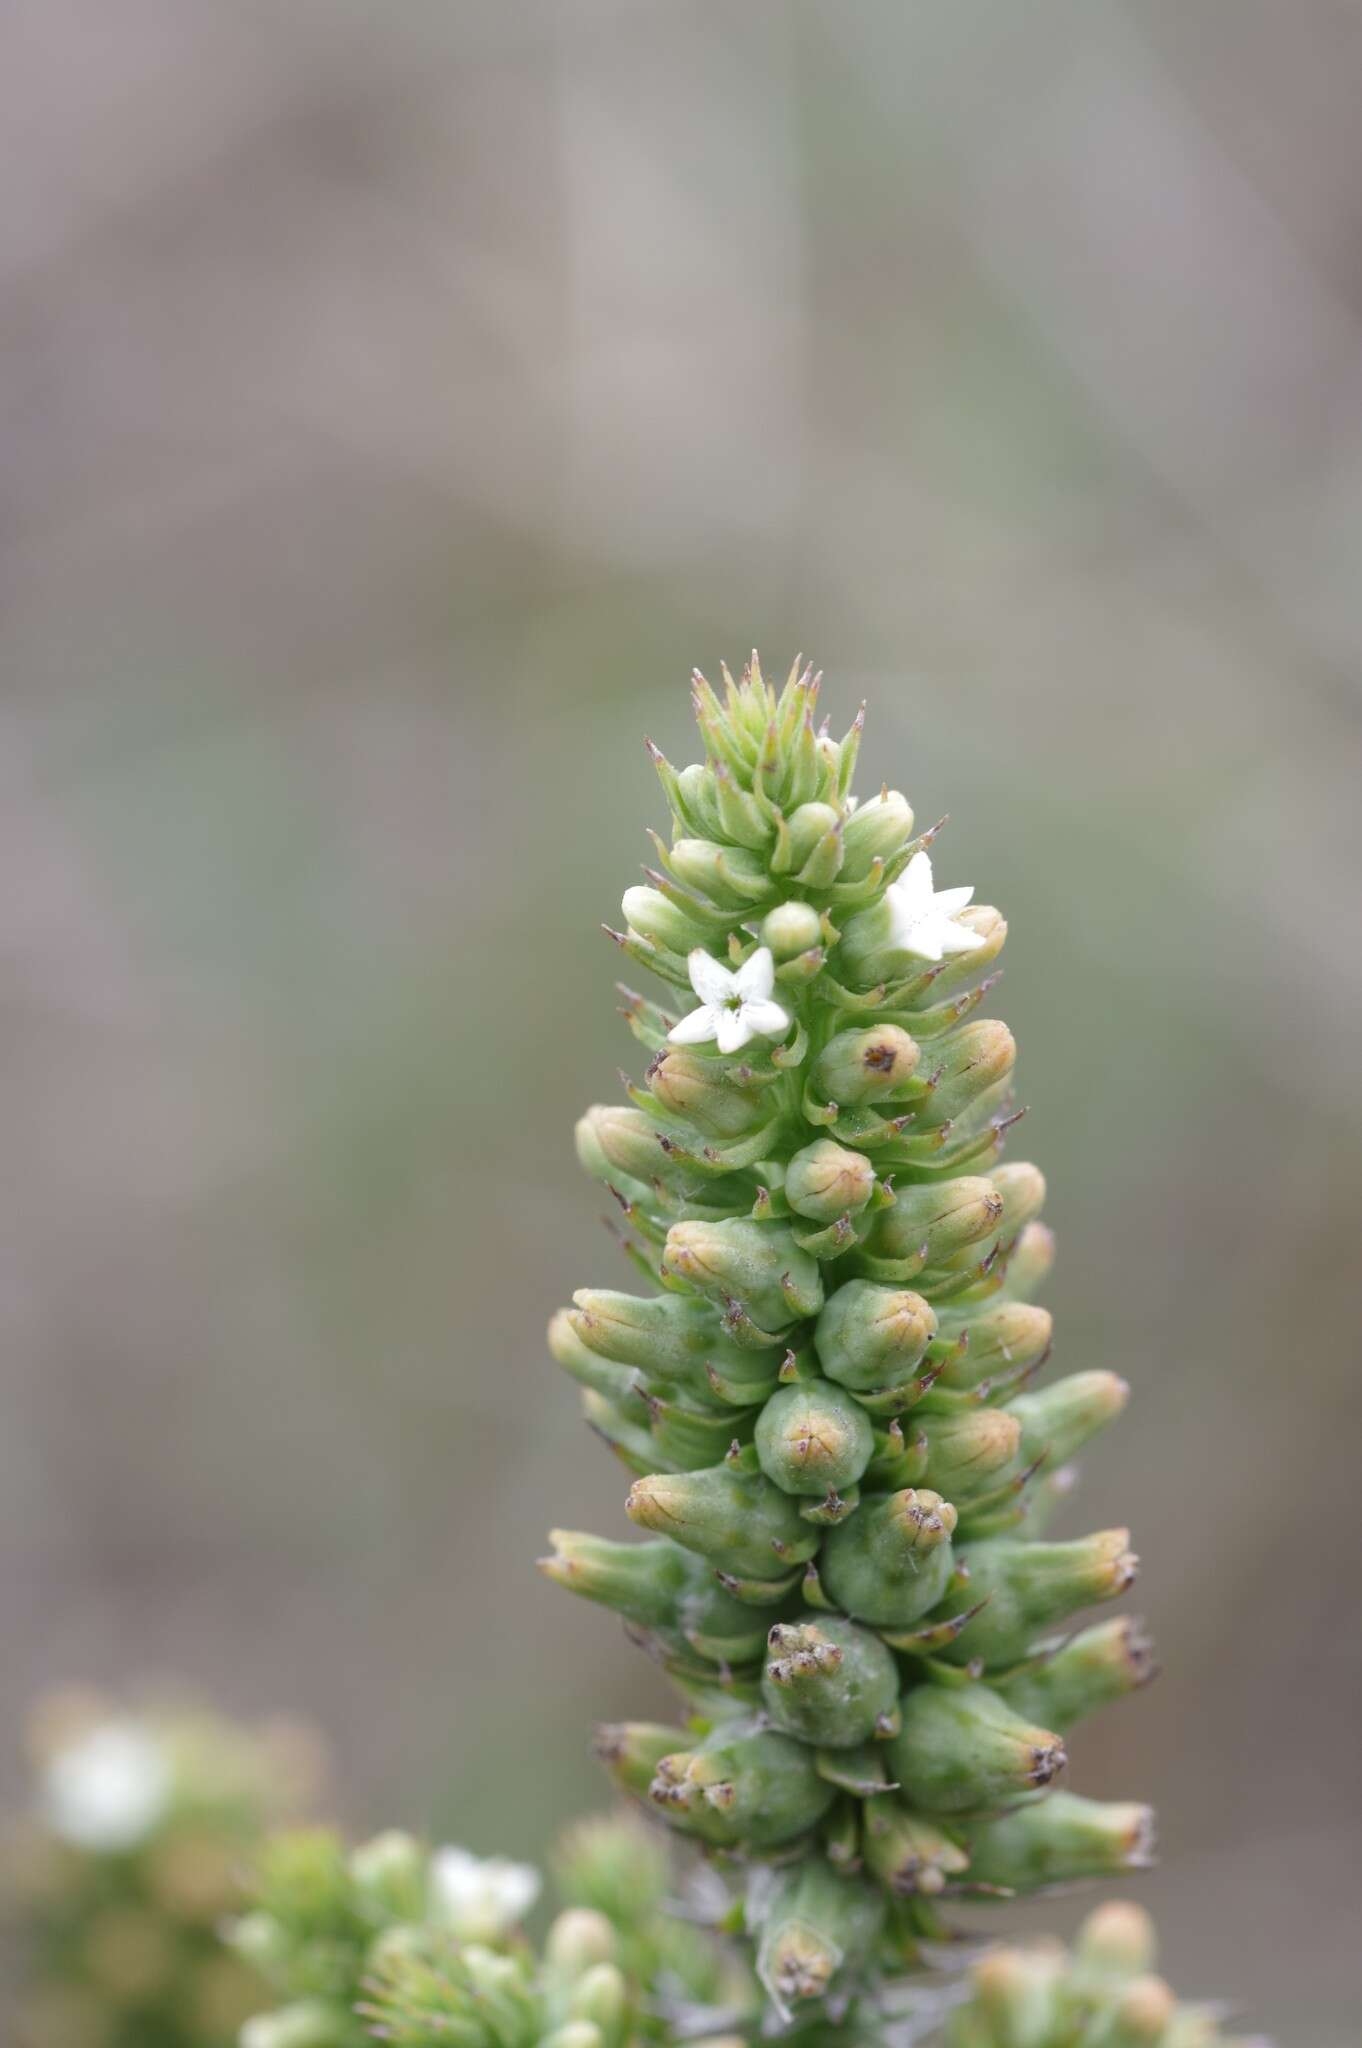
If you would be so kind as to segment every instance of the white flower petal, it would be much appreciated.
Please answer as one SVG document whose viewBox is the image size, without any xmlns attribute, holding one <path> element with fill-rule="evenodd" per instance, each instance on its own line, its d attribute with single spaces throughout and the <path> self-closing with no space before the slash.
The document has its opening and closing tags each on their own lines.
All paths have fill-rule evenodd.
<svg viewBox="0 0 1362 2048">
<path fill-rule="evenodd" d="M 933 964 L 941 962 L 943 955 L 939 928 L 931 918 L 918 921 L 900 942 L 904 950 L 916 957 Z"/>
<path fill-rule="evenodd" d="M 893 886 L 892 891 L 904 905 L 915 908 L 931 906 L 933 892 L 933 873 L 930 859 L 926 851 L 919 851 L 910 861 L 904 872 Z"/>
<path fill-rule="evenodd" d="M 493 1941 L 515 1926 L 534 1903 L 542 1882 L 536 1869 L 499 1858 L 482 1859 L 459 1847 L 451 1846 L 438 1850 L 431 1859 L 430 1874 L 432 1898 L 436 1909 L 458 1936 L 467 1941 Z"/>
<path fill-rule="evenodd" d="M 748 1042 L 752 1034 L 747 1021 L 747 1009 L 726 1008 L 717 1013 L 715 1034 L 720 1052 L 726 1054 L 736 1051 Z"/>
<path fill-rule="evenodd" d="M 946 953 L 957 954 L 971 952 L 984 944 L 984 936 L 958 923 L 948 922 L 940 928 L 940 942 Z"/>
<path fill-rule="evenodd" d="M 773 955 L 768 947 L 762 946 L 753 953 L 732 978 L 735 991 L 744 999 L 765 999 L 771 996 L 774 985 L 774 966 Z"/>
<path fill-rule="evenodd" d="M 717 1020 L 721 1012 L 717 1007 L 705 1004 L 684 1016 L 668 1033 L 669 1042 L 680 1044 L 694 1044 L 711 1041 L 715 1038 Z"/>
<path fill-rule="evenodd" d="M 783 1036 L 790 1028 L 790 1014 L 774 1001 L 764 1000 L 745 1003 L 741 1013 L 744 1020 L 752 1032 L 762 1036 L 771 1037 Z"/>
<path fill-rule="evenodd" d="M 704 1004 L 720 1005 L 734 994 L 734 976 L 722 963 L 711 956 L 702 948 L 695 948 L 688 954 L 687 965 L 692 986 Z"/>
<path fill-rule="evenodd" d="M 133 1848 L 150 1834 L 165 1813 L 171 1797 L 171 1770 L 162 1750 L 149 1734 L 132 1722 L 110 1722 L 96 1728 L 56 1756 L 48 1768 L 41 1793 L 44 1814 L 53 1831 L 72 1844 L 99 1853 L 113 1853 Z"/>
<path fill-rule="evenodd" d="M 974 894 L 974 888 L 969 886 L 940 891 L 935 894 L 933 908 L 936 913 L 949 917 L 953 917 L 970 903 Z"/>
</svg>

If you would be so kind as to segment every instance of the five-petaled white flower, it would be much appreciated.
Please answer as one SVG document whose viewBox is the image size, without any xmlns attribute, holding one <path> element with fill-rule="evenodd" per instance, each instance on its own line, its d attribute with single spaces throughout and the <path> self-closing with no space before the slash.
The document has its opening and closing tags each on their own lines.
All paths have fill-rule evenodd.
<svg viewBox="0 0 1362 2048">
<path fill-rule="evenodd" d="M 692 985 L 702 1005 L 682 1018 L 667 1034 L 672 1043 L 689 1044 L 716 1041 L 721 1054 L 736 1052 L 754 1036 L 777 1037 L 788 1031 L 791 1020 L 788 1012 L 772 999 L 774 984 L 774 961 L 769 947 L 760 947 L 734 972 L 698 947 L 688 954 L 688 968 Z"/>
<path fill-rule="evenodd" d="M 924 850 L 915 854 L 902 876 L 888 888 L 885 900 L 891 914 L 892 944 L 932 964 L 941 962 L 945 956 L 973 951 L 984 943 L 982 936 L 956 921 L 956 914 L 972 901 L 973 887 L 963 887 L 934 891 L 931 861 Z"/>
<path fill-rule="evenodd" d="M 452 1846 L 436 1850 L 431 1863 L 431 1887 L 436 1910 L 461 1940 L 478 1943 L 494 1942 L 515 1927 L 534 1904 L 542 1885 L 539 1873 L 532 1867 L 500 1858 L 483 1859 L 460 1847 Z"/>
<path fill-rule="evenodd" d="M 132 1722 L 110 1722 L 96 1727 L 56 1754 L 47 1767 L 40 1793 L 43 1817 L 58 1836 L 75 1846 L 96 1853 L 117 1853 L 134 1848 L 150 1834 L 166 1812 L 171 1793 L 171 1770 L 163 1752 L 151 1736 Z"/>
</svg>

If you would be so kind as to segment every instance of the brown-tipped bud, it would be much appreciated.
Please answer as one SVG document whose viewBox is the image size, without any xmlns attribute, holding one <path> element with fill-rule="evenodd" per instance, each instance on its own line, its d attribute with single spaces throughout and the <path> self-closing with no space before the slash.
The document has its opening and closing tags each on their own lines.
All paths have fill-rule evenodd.
<svg viewBox="0 0 1362 2048">
<path fill-rule="evenodd" d="M 594 1753 L 620 1789 L 636 1797 L 645 1798 L 662 1758 L 684 1746 L 685 1737 L 682 1730 L 660 1724 L 640 1722 L 599 1723 L 594 1734 Z"/>
<path fill-rule="evenodd" d="M 867 1866 L 895 1896 L 937 1896 L 967 1868 L 968 1856 L 937 1824 L 909 1810 L 893 1794 L 880 1794 L 866 1801 L 864 1809 L 864 1843 Z"/>
<path fill-rule="evenodd" d="M 829 1532 L 819 1559 L 819 1574 L 829 1596 L 849 1614 L 883 1627 L 903 1628 L 930 1611 L 943 1596 L 954 1567 L 950 1539 L 958 1518 L 954 1506 L 932 1490 L 908 1488 L 889 1496 L 865 1500 L 853 1516 Z"/>
<path fill-rule="evenodd" d="M 875 1170 L 866 1156 L 824 1137 L 798 1151 L 791 1160 L 786 1172 L 785 1193 L 792 1209 L 799 1215 L 824 1223 L 832 1223 L 845 1214 L 857 1214 L 868 1204 L 876 1184 Z"/>
<path fill-rule="evenodd" d="M 1058 1791 L 1038 1803 L 1021 1807 L 995 1819 L 967 1823 L 971 1881 L 1023 1891 L 1042 1885 L 1115 1874 L 1148 1866 L 1153 1856 L 1154 1826 L 1151 1808 L 1138 1804 L 1097 1801 Z"/>
<path fill-rule="evenodd" d="M 790 899 L 767 914 L 761 925 L 760 938 L 778 963 L 810 951 L 821 944 L 823 935 L 820 915 L 809 903 Z"/>
<path fill-rule="evenodd" d="M 829 1041 L 813 1066 L 812 1083 L 820 1098 L 846 1108 L 892 1098 L 903 1090 L 919 1066 L 920 1052 L 917 1042 L 900 1026 L 884 1024 L 875 1027 L 840 1032 Z"/>
<path fill-rule="evenodd" d="M 999 1019 L 982 1019 L 964 1025 L 943 1041 L 935 1087 L 918 1112 L 914 1129 L 927 1130 L 955 1120 L 991 1089 L 1007 1078 L 1015 1064 L 1016 1046 L 1010 1029 Z"/>
<path fill-rule="evenodd" d="M 594 1178 L 609 1181 L 621 1176 L 638 1183 L 646 1183 L 667 1174 L 669 1162 L 661 1142 L 659 1127 L 641 1109 L 614 1105 L 592 1105 L 577 1122 L 576 1143 L 580 1164 Z"/>
<path fill-rule="evenodd" d="M 998 1690 L 1020 1713 L 1065 1730 L 1099 1707 L 1140 1688 L 1157 1674 L 1152 1644 L 1139 1620 L 1121 1615 L 1095 1624 L 1047 1649 L 997 1681 Z"/>
<path fill-rule="evenodd" d="M 817 1313 L 823 1302 L 823 1286 L 818 1263 L 798 1246 L 787 1227 L 739 1218 L 717 1222 L 685 1221 L 671 1226 L 661 1262 L 663 1276 L 681 1280 L 724 1308 L 736 1302 L 762 1331 L 779 1332 L 798 1319 Z"/>
<path fill-rule="evenodd" d="M 815 1343 L 826 1375 L 858 1392 L 907 1383 L 920 1363 L 937 1329 L 936 1313 L 920 1294 L 853 1279 L 835 1291 L 822 1311 L 815 1332 Z"/>
<path fill-rule="evenodd" d="M 1045 1178 L 1039 1168 L 1028 1162 L 1007 1162 L 994 1168 L 991 1179 L 1002 1200 L 1002 1212 L 997 1229 L 997 1240 L 1005 1247 L 1011 1245 L 1028 1225 L 1038 1217 L 1044 1205 L 1047 1189 Z"/>
<path fill-rule="evenodd" d="M 764 1106 L 758 1091 L 744 1088 L 726 1080 L 722 1062 L 684 1048 L 667 1045 L 660 1051 L 647 1072 L 652 1092 L 664 1109 L 716 1137 L 734 1137 L 757 1128 L 763 1120 Z"/>
<path fill-rule="evenodd" d="M 745 1472 L 727 1464 L 697 1471 L 651 1475 L 636 1481 L 625 1503 L 630 1520 L 708 1558 L 724 1572 L 773 1582 L 791 1567 L 811 1557 L 818 1545 L 818 1532 L 802 1519 L 793 1499 L 759 1473 Z"/>
<path fill-rule="evenodd" d="M 876 1635 L 837 1616 L 776 1624 L 770 1629 L 761 1692 L 772 1721 L 784 1732 L 821 1747 L 845 1748 L 858 1746 L 897 1724 L 898 1672 L 892 1654 Z"/>
<path fill-rule="evenodd" d="M 934 1815 L 986 1811 L 1053 1781 L 1067 1761 L 1064 1745 L 1058 1734 L 1027 1722 L 991 1689 L 971 1683 L 957 1688 L 920 1683 L 903 1696 L 901 1729 L 890 1745 L 891 1767 L 912 1806 Z"/>
<path fill-rule="evenodd" d="M 920 1425 L 920 1436 L 926 1447 L 926 1462 L 923 1476 L 930 1485 L 958 1503 L 986 1491 L 1016 1455 L 1022 1438 L 1022 1426 L 1008 1409 L 981 1407 L 942 1416 L 928 1416 Z"/>
<path fill-rule="evenodd" d="M 969 1545 L 964 1558 L 969 1574 L 968 1584 L 951 1590 L 946 1606 L 957 1613 L 986 1599 L 987 1604 L 961 1639 L 939 1652 L 947 1661 L 965 1663 L 981 1657 L 988 1665 L 1010 1665 L 1025 1657 L 1037 1632 L 1097 1601 L 1117 1596 L 1133 1582 L 1139 1563 L 1129 1548 L 1129 1531 L 1117 1528 L 1068 1542 L 1029 1542 L 1000 1538 Z"/>
<path fill-rule="evenodd" d="M 952 1180 L 896 1190 L 895 1203 L 877 1218 L 866 1247 L 874 1256 L 899 1260 L 920 1259 L 924 1266 L 936 1266 L 965 1253 L 997 1234 L 1003 1214 L 1004 1202 L 991 1180 L 973 1176 L 962 1176 Z"/>
<path fill-rule="evenodd" d="M 963 1346 L 944 1365 L 938 1380 L 943 1387 L 967 1390 L 997 1378 L 1024 1372 L 1040 1363 L 1050 1346 L 1054 1322 L 1049 1310 L 1028 1303 L 1006 1300 L 997 1302 L 981 1311 L 943 1312 L 942 1336 Z"/>
<path fill-rule="evenodd" d="M 879 794 L 858 805 L 843 825 L 843 876 L 851 882 L 868 875 L 875 860 L 890 861 L 906 846 L 912 833 L 914 813 L 901 791 L 885 789 Z"/>
<path fill-rule="evenodd" d="M 766 1403 L 756 1423 L 756 1449 L 763 1473 L 786 1493 L 813 1498 L 843 1492 L 862 1478 L 874 1450 L 874 1433 L 868 1415 L 849 1393 L 824 1379 L 795 1382 L 778 1390 Z"/>
<path fill-rule="evenodd" d="M 790 2007 L 824 1997 L 840 1971 L 862 1967 L 883 1925 L 886 1907 L 882 1894 L 867 1883 L 840 1874 L 821 1858 L 808 1856 L 791 1869 L 756 1874 L 749 1889 L 748 1923 L 761 1931 L 757 1971 L 780 2014 L 788 2019 Z"/>
</svg>

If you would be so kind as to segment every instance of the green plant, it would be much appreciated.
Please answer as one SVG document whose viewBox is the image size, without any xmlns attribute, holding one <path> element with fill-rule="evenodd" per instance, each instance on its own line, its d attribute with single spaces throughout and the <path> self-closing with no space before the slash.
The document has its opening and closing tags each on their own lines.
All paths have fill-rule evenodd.
<svg viewBox="0 0 1362 2048">
<path fill-rule="evenodd" d="M 1052 1261 L 1041 1173 L 1001 1157 L 1012 1124 L 1013 1035 L 981 1012 L 1007 926 L 964 887 L 936 891 L 928 848 L 904 796 L 888 788 L 859 804 L 851 791 L 864 718 L 837 743 L 814 724 L 819 679 L 797 665 L 778 695 L 756 660 L 721 698 L 697 673 L 692 695 L 706 759 L 680 770 L 650 748 L 672 811 L 673 838 L 626 896 L 618 949 L 666 985 L 661 1005 L 622 987 L 623 1016 L 649 1058 L 625 1105 L 589 1109 L 577 1128 L 579 1158 L 617 1203 L 624 1248 L 647 1292 L 583 1288 L 549 1330 L 553 1355 L 580 1384 L 586 1419 L 635 1475 L 626 1511 L 648 1540 L 627 1543 L 559 1530 L 542 1568 L 564 1587 L 617 1610 L 663 1662 L 688 1706 L 683 1726 L 623 1722 L 600 1731 L 599 1749 L 618 1785 L 745 1875 L 741 1916 L 775 2012 L 843 2012 L 879 1975 L 917 1967 L 952 1895 L 998 1896 L 1139 1867 L 1151 1853 L 1150 1810 L 1053 1792 L 1076 1721 L 1151 1676 L 1150 1650 L 1136 1623 L 1104 1620 L 1072 1634 L 1074 1616 L 1127 1588 L 1137 1568 L 1124 1528 L 1056 1542 L 1042 1534 L 1069 1481 L 1069 1457 L 1125 1404 L 1125 1384 L 1101 1370 L 1034 1385 L 1050 1353 L 1051 1316 L 1032 1300 Z"/>
<path fill-rule="evenodd" d="M 531 1948 L 519 1925 L 539 1893 L 539 1876 L 528 1866 L 477 1858 L 458 1848 L 433 1850 L 394 1830 L 350 1852 L 330 1830 L 294 1831 L 269 1843 L 258 1869 L 254 1908 L 233 1929 L 233 1945 L 272 1986 L 281 2003 L 244 2026 L 240 2048 L 360 2048 L 373 2037 L 412 2048 L 612 2048 L 670 2040 L 658 2001 L 680 1999 L 696 2010 L 732 1994 L 732 1968 L 715 1944 L 663 1911 L 667 1857 L 634 1821 L 623 1816 L 580 1823 L 562 1842 L 556 1862 L 563 1909 L 550 1927 L 541 1953 Z"/>
<path fill-rule="evenodd" d="M 968 1998 L 955 2009 L 946 2031 L 946 2048 L 1264 2048 L 1264 2044 L 1231 2039 L 1221 2032 L 1221 2009 L 1213 2004 L 1180 2004 L 1165 1981 L 1154 1973 L 1157 1956 L 1153 1924 L 1141 1907 L 1114 1901 L 1088 1915 L 1070 1952 L 1057 1942 L 992 1949 L 971 1971 Z"/>
<path fill-rule="evenodd" d="M 262 2002 L 263 1986 L 253 1971 L 221 1946 L 219 1922 L 242 1903 L 241 1876 L 270 1823 L 314 1791 L 320 1752 L 309 1733 L 282 1724 L 250 1731 L 200 1709 L 167 1706 L 133 1709 L 89 1695 L 61 1694 L 41 1703 L 32 1727 L 39 1771 L 34 1814 L 9 1841 L 9 1893 L 21 1925 L 26 1965 L 16 2024 L 18 2048 L 230 2048 L 242 2019 Z"/>
</svg>

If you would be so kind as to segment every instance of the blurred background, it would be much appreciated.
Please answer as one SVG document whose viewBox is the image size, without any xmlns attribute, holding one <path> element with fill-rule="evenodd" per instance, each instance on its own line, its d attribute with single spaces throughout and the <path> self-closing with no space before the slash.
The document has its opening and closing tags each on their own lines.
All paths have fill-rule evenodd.
<svg viewBox="0 0 1362 2048">
<path fill-rule="evenodd" d="M 1133 1522 L 1166 1675 L 1080 1740 L 1075 1784 L 1158 1799 L 1165 1863 L 1145 1884 L 1180 1988 L 1234 1994 L 1283 2043 L 1334 2048 L 1355 2018 L 1359 1776 L 1357 1277 L 1362 427 L 1362 13 L 1326 0 L 870 4 L 574 0 L 18 0 L 7 19 L 0 222 L 3 344 L 0 1202 L 0 1685 L 6 1793 L 18 1798 L 24 1706 L 49 1681 L 176 1674 L 232 1711 L 307 1713 L 331 1733 L 353 1826 L 402 1820 L 518 1854 L 603 1795 L 584 1737 L 593 1716 L 655 1710 L 663 1691 L 606 1615 L 564 1600 L 531 1566 L 550 1522 L 623 1533 L 626 1477 L 584 1433 L 541 1331 L 574 1284 L 628 1284 L 572 1157 L 571 1120 L 635 1051 L 614 1014 L 609 918 L 664 813 L 640 737 L 689 759 L 688 668 L 803 651 L 826 667 L 835 730 L 871 697 L 864 779 L 901 783 L 924 821 L 952 812 L 938 870 L 1006 907 L 1013 929 L 1001 1006 L 1020 1038 L 1027 1121 L 1013 1145 L 1050 1174 L 1062 1366 L 1111 1365 L 1135 1383 L 1129 1419 L 1089 1462 L 1073 1525 Z M 1066 1898 L 1030 1916 L 1068 1931 L 1081 1907 Z"/>
</svg>

